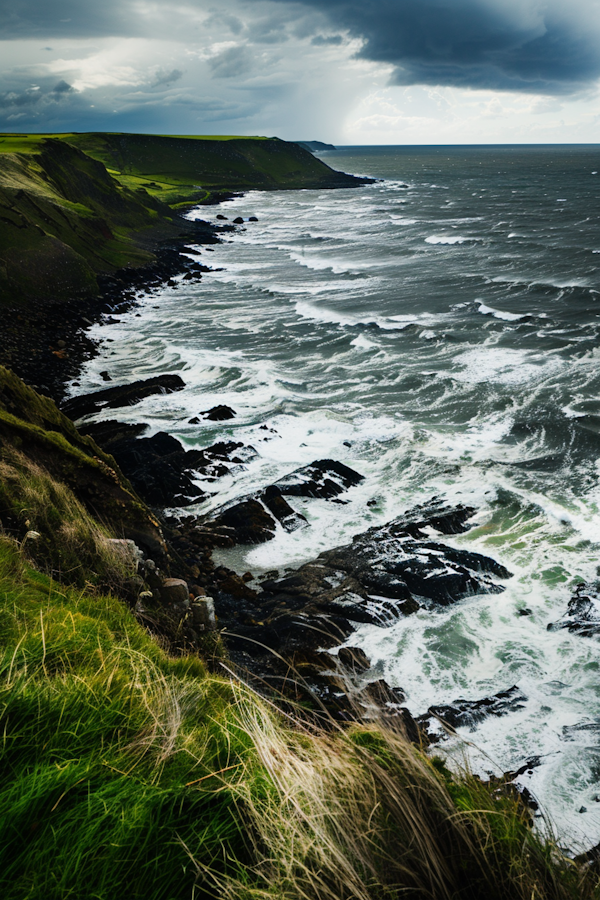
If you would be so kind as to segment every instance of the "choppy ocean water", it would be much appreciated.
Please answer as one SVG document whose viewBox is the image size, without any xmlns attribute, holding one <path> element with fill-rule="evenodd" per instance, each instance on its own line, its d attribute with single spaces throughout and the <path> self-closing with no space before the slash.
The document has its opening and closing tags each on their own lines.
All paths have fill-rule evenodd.
<svg viewBox="0 0 600 900">
<path fill-rule="evenodd" d="M 116 383 L 166 372 L 179 372 L 188 386 L 180 394 L 150 398 L 118 415 L 121 420 L 144 421 L 195 448 L 229 436 L 257 448 L 259 457 L 207 489 L 219 492 L 196 508 L 203 513 L 320 457 L 338 458 L 367 477 L 342 506 L 317 500 L 295 505 L 312 526 L 227 557 L 227 563 L 244 571 L 294 566 L 436 494 L 477 508 L 472 530 L 444 541 L 491 555 L 515 573 L 503 594 L 472 597 L 436 613 L 422 611 L 388 628 L 362 625 L 350 643 L 363 647 L 388 683 L 403 687 L 413 714 L 459 698 L 475 700 L 517 684 L 528 699 L 522 709 L 462 732 L 475 771 L 512 771 L 536 755 L 542 763 L 522 776 L 567 844 L 591 846 L 600 840 L 600 640 L 546 628 L 564 614 L 574 583 L 597 578 L 600 550 L 600 146 L 564 147 L 347 148 L 323 157 L 332 167 L 385 180 L 350 191 L 249 192 L 244 198 L 191 215 L 259 217 L 210 251 L 190 246 L 190 255 L 216 268 L 199 283 L 182 282 L 147 295 L 115 325 L 95 326 L 91 333 L 102 341 L 101 354 L 87 365 L 76 393 L 104 386 L 99 372 L 107 369 Z M 235 421 L 188 423 L 198 412 L 224 402 L 238 411 Z M 455 741 L 447 750 L 460 757 L 466 745 Z M 579 723 L 599 725 L 599 729 L 562 730 Z"/>
</svg>

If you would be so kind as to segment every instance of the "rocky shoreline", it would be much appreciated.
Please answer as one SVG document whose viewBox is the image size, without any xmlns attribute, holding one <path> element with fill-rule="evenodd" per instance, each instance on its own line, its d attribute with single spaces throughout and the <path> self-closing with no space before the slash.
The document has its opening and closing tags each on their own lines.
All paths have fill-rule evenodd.
<svg viewBox="0 0 600 900">
<path fill-rule="evenodd" d="M 158 611 L 167 612 L 182 649 L 194 649 L 202 633 L 197 604 L 214 603 L 217 626 L 225 642 L 230 662 L 237 673 L 261 692 L 327 721 L 344 721 L 376 715 L 398 722 L 416 743 L 436 743 L 455 729 L 515 710 L 525 698 L 516 686 L 476 702 L 459 699 L 446 708 L 433 705 L 415 720 L 404 706 L 404 692 L 383 682 L 363 652 L 351 646 L 351 634 L 363 622 L 384 628 L 420 611 L 434 616 L 437 610 L 470 596 L 502 592 L 511 572 L 488 556 L 446 545 L 441 538 L 467 531 L 474 508 L 448 505 L 440 497 L 408 511 L 386 524 L 356 535 L 350 544 L 323 552 L 316 559 L 291 570 L 240 574 L 212 560 L 213 550 L 268 542 L 278 532 L 310 527 L 305 517 L 294 508 L 294 497 L 344 503 L 343 494 L 364 480 L 364 475 L 333 459 L 317 460 L 206 515 L 167 516 L 164 509 L 198 503 L 204 496 L 194 479 L 198 475 L 216 482 L 258 454 L 255 448 L 226 440 L 200 450 L 185 450 L 178 440 L 163 432 L 144 438 L 147 425 L 118 422 L 118 409 L 135 404 L 149 394 L 168 394 L 185 386 L 179 375 L 165 375 L 72 398 L 63 405 L 63 412 L 80 421 L 79 428 L 110 454 L 141 496 L 159 517 L 170 551 L 171 560 L 143 560 L 133 597 L 139 615 L 151 622 Z M 236 416 L 230 407 L 216 407 L 200 415 L 218 421 Z M 87 423 L 84 417 L 101 413 L 111 417 Z M 174 593 L 172 574 L 177 576 L 180 594 Z"/>
<path fill-rule="evenodd" d="M 155 261 L 141 267 L 124 267 L 111 274 L 98 275 L 99 296 L 80 295 L 54 305 L 46 300 L 32 301 L 25 307 L 19 305 L 3 309 L 3 338 L 0 348 L 0 364 L 5 365 L 38 391 L 61 403 L 66 395 L 66 383 L 77 377 L 83 363 L 96 355 L 96 343 L 87 335 L 87 328 L 104 318 L 124 313 L 132 307 L 139 292 L 151 293 L 152 289 L 171 282 L 174 277 L 182 275 L 189 280 L 199 280 L 211 268 L 194 261 L 185 251 L 190 244 L 208 246 L 219 242 L 222 234 L 233 231 L 235 226 L 181 218 L 177 225 L 180 229 L 179 239 L 160 242 L 154 249 Z"/>
</svg>

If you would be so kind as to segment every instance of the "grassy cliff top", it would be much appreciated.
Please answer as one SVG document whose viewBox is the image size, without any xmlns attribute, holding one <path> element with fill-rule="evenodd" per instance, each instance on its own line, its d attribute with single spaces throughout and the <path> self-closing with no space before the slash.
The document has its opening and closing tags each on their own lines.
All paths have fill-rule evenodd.
<svg viewBox="0 0 600 900">
<path fill-rule="evenodd" d="M 68 136 L 67 140 L 92 157 L 101 161 L 120 183 L 132 188 L 143 187 L 152 195 L 172 205 L 198 195 L 198 191 L 262 189 L 266 190 L 350 186 L 354 179 L 333 170 L 302 147 L 276 138 L 179 136 L 132 134 L 92 133 Z"/>
<path fill-rule="evenodd" d="M 29 134 L 0 133 L 0 167 L 2 163 L 1 154 L 34 154 L 42 152 L 47 141 L 61 141 L 76 147 L 95 160 L 100 161 L 121 185 L 135 190 L 144 189 L 152 196 L 171 205 L 200 202 L 212 191 L 259 189 L 265 190 L 352 186 L 356 179 L 334 171 L 301 146 L 272 137 L 250 136 L 155 135 L 103 132 L 83 133 Z"/>
<path fill-rule="evenodd" d="M 37 151 L 44 140 L 49 139 L 58 139 L 73 143 L 79 137 L 85 137 L 87 133 L 73 132 L 45 133 L 7 133 L 0 133 L 0 153 L 12 152 L 24 153 Z M 180 139 L 210 141 L 248 140 L 268 140 L 263 136 L 202 135 L 156 135 L 156 137 L 170 137 Z M 114 132 L 106 132 L 107 135 L 122 135 L 126 133 Z"/>
</svg>

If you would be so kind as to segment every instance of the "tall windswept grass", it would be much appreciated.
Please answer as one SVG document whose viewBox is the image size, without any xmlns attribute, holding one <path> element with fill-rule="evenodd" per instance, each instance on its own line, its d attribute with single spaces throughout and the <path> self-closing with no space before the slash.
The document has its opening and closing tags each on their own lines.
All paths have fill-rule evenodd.
<svg viewBox="0 0 600 900">
<path fill-rule="evenodd" d="M 229 900 L 373 900 L 381 898 L 420 898 L 431 900 L 485 900 L 551 900 L 593 897 L 595 880 L 562 855 L 549 835 L 543 840 L 532 833 L 528 812 L 517 797 L 491 788 L 466 772 L 455 779 L 438 760 L 433 762 L 411 745 L 401 733 L 378 724 L 355 726 L 345 734 L 291 736 L 259 706 L 238 706 L 239 727 L 251 738 L 267 776 L 268 790 L 256 795 L 244 781 L 237 785 L 255 860 L 250 876 L 221 878 L 195 858 L 199 879 L 212 883 L 216 892 Z"/>
<path fill-rule="evenodd" d="M 590 874 L 564 858 L 553 843 L 536 838 L 522 802 L 467 775 L 456 777 L 410 745 L 401 734 L 376 724 L 325 734 L 284 718 L 242 683 L 208 674 L 198 656 L 169 658 L 115 597 L 60 586 L 30 566 L 15 541 L 0 537 L 0 896 L 5 900 L 136 900 L 202 900 L 221 896 L 227 900 L 495 900 L 592 900 L 595 882 Z"/>
<path fill-rule="evenodd" d="M 48 471 L 17 450 L 6 449 L 0 461 L 0 521 L 16 539 L 21 540 L 29 530 L 39 535 L 35 540 L 27 542 L 27 554 L 39 565 L 63 581 L 81 586 L 87 582 L 108 590 L 119 591 L 127 577 L 133 573 L 131 563 L 110 544 L 108 533 L 87 511 L 67 486 L 53 478 Z"/>
</svg>

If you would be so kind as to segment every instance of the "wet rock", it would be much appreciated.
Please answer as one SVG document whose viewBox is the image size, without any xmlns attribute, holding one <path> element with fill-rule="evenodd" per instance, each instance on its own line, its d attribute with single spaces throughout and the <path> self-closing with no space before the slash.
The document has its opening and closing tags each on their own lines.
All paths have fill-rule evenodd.
<svg viewBox="0 0 600 900">
<path fill-rule="evenodd" d="M 205 495 L 192 479 L 193 460 L 188 458 L 179 441 L 164 432 L 159 432 L 150 438 L 126 439 L 107 445 L 122 470 L 130 480 L 133 486 L 143 499 L 153 507 L 184 506 L 202 499 Z"/>
<path fill-rule="evenodd" d="M 308 527 L 308 521 L 303 515 L 296 512 L 287 502 L 281 494 L 280 489 L 275 486 L 269 486 L 260 496 L 260 500 L 280 523 L 286 532 L 292 532 L 304 527 Z"/>
<path fill-rule="evenodd" d="M 600 722 L 583 722 L 572 725 L 563 726 L 562 731 L 563 740 L 570 741 L 582 741 L 587 742 L 591 740 L 597 743 L 600 738 Z"/>
<path fill-rule="evenodd" d="M 424 528 L 446 529 L 446 534 L 465 530 L 465 522 L 474 510 L 462 507 L 449 508 L 438 502 L 425 507 L 416 507 L 384 526 L 373 528 L 354 538 L 352 544 L 321 554 L 318 561 L 329 567 L 343 571 L 360 582 L 371 596 L 417 602 L 421 605 L 448 605 L 472 594 L 501 592 L 503 588 L 491 580 L 490 574 L 502 578 L 510 577 L 510 573 L 494 560 L 488 557 L 421 538 L 425 537 Z"/>
<path fill-rule="evenodd" d="M 307 519 L 288 504 L 285 496 L 310 497 L 325 499 L 336 498 L 349 487 L 362 481 L 363 477 L 348 467 L 333 460 L 318 460 L 310 465 L 294 471 L 274 484 L 225 508 L 203 524 L 206 529 L 226 525 L 234 529 L 236 543 L 261 543 L 275 537 L 277 520 L 288 533 L 309 525 Z M 244 517 L 249 515 L 253 519 L 244 526 Z"/>
<path fill-rule="evenodd" d="M 347 466 L 332 459 L 327 459 L 316 461 L 289 474 L 276 482 L 274 486 L 285 496 L 306 497 L 325 499 L 335 498 L 349 488 L 358 484 L 363 481 L 364 477 Z"/>
<path fill-rule="evenodd" d="M 236 416 L 236 412 L 228 406 L 224 405 L 218 405 L 207 411 L 202 412 L 201 414 L 206 419 L 214 421 L 223 421 L 232 419 Z"/>
<path fill-rule="evenodd" d="M 527 698 L 516 685 L 492 696 L 473 701 L 458 699 L 447 705 L 439 705 L 431 706 L 425 715 L 417 717 L 416 721 L 432 740 L 438 740 L 445 734 L 445 728 L 455 729 L 460 728 L 468 728 L 473 732 L 479 723 L 490 716 L 500 717 L 523 708 Z"/>
<path fill-rule="evenodd" d="M 255 216 L 250 216 L 248 220 L 250 222 L 258 222 L 258 218 Z"/>
<path fill-rule="evenodd" d="M 195 472 L 209 479 L 215 479 L 227 474 L 231 465 L 239 465 L 257 455 L 255 450 L 238 442 L 221 442 L 201 450 L 185 450 L 178 440 L 162 431 L 149 438 L 135 439 L 135 434 L 145 429 L 144 425 L 128 425 L 110 420 L 83 426 L 84 433 L 88 433 L 105 449 L 111 453 L 140 496 L 152 506 L 160 507 L 187 506 L 203 499 L 206 495 L 193 480 Z"/>
<path fill-rule="evenodd" d="M 502 589 L 491 581 L 491 575 L 509 575 L 497 562 L 486 557 L 433 542 L 430 535 L 434 525 L 448 533 L 463 532 L 472 510 L 462 507 L 450 507 L 435 499 L 429 505 L 413 509 L 384 526 L 358 535 L 350 545 L 322 553 L 317 559 L 279 577 L 276 571 L 256 584 L 256 591 L 244 585 L 245 593 L 229 578 L 220 577 L 214 597 L 220 625 L 226 628 L 227 644 L 234 659 L 240 661 L 263 682 L 290 691 L 311 705 L 305 691 L 311 690 L 328 711 L 337 709 L 336 716 L 348 719 L 361 715 L 354 686 L 348 698 L 344 672 L 354 682 L 370 665 L 365 655 L 355 648 L 343 648 L 336 660 L 325 651 L 346 641 L 360 623 L 366 622 L 385 627 L 425 606 L 433 612 L 436 607 L 472 594 Z M 443 711 L 455 721 L 472 722 L 486 715 L 501 715 L 522 698 L 507 692 L 479 702 L 458 701 L 459 707 Z M 364 704 L 383 708 L 386 715 L 397 715 L 402 699 L 399 692 L 388 693 L 375 698 L 364 695 Z M 403 577 L 412 559 L 414 580 Z M 415 576 L 416 563 L 427 566 Z M 294 677 L 301 677 L 303 687 L 293 684 Z M 254 512 L 265 508 L 258 502 Z M 412 594 L 415 582 L 420 593 Z M 432 713 L 427 718 L 439 723 Z M 338 673 L 337 679 L 325 672 Z"/>
<path fill-rule="evenodd" d="M 84 416 L 92 414 L 108 408 L 112 409 L 136 404 L 146 397 L 157 394 L 166 394 L 183 389 L 186 383 L 177 374 L 166 374 L 124 385 L 104 389 L 69 399 L 62 406 L 62 411 L 73 420 L 78 420 Z"/>
<path fill-rule="evenodd" d="M 564 617 L 558 621 L 547 626 L 548 630 L 555 631 L 566 628 L 569 632 L 585 636 L 593 636 L 600 633 L 600 582 L 594 583 L 583 583 L 578 585 L 568 605 L 567 611 Z"/>
<path fill-rule="evenodd" d="M 385 526 L 372 529 L 356 537 L 351 544 L 320 554 L 315 561 L 304 565 L 283 577 L 263 580 L 252 616 L 257 620 L 277 622 L 278 646 L 282 646 L 284 632 L 289 635 L 303 630 L 306 638 L 310 629 L 319 634 L 322 647 L 333 646 L 353 631 L 357 623 L 370 623 L 385 627 L 425 606 L 445 605 L 476 593 L 486 593 L 502 589 L 489 578 L 488 572 L 508 574 L 495 560 L 465 551 L 464 561 L 475 569 L 460 564 L 461 552 L 437 543 L 434 551 L 430 540 L 420 541 L 414 537 L 422 529 L 430 530 L 432 521 L 448 529 L 462 530 L 471 510 L 445 507 L 439 501 L 426 508 L 413 509 Z"/>
<path fill-rule="evenodd" d="M 214 525 L 218 528 L 224 526 L 232 529 L 237 543 L 259 544 L 270 540 L 274 535 L 276 528 L 274 519 L 268 514 L 263 505 L 253 498 L 245 501 L 235 504 L 222 512 L 214 521 Z"/>
<path fill-rule="evenodd" d="M 233 219 L 233 223 L 237 225 L 243 224 L 244 222 L 243 218 L 240 216 L 237 217 Z"/>
</svg>

